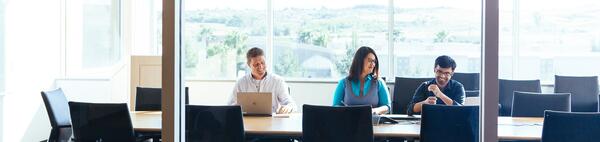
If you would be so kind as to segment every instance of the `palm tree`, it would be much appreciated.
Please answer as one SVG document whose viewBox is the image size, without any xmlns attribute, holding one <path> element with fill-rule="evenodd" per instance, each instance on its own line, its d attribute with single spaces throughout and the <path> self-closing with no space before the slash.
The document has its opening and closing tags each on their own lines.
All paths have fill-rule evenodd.
<svg viewBox="0 0 600 142">
<path fill-rule="evenodd" d="M 242 33 L 238 31 L 235 31 L 231 32 L 225 37 L 224 44 L 227 48 L 229 50 L 234 50 L 236 53 L 236 72 L 241 69 L 240 64 L 240 63 L 243 64 L 243 62 L 242 58 L 239 57 L 245 52 L 246 48 L 246 44 L 248 37 L 248 35 L 244 33 Z"/>
<path fill-rule="evenodd" d="M 352 31 L 352 39 L 350 45 L 346 44 L 346 47 L 345 54 L 341 56 L 337 56 L 337 58 L 336 67 L 339 74 L 339 75 L 343 76 L 347 76 L 352 60 L 357 48 L 358 48 L 358 43 L 359 39 L 358 35 L 356 31 Z"/>
<path fill-rule="evenodd" d="M 214 29 L 205 27 L 204 26 L 198 34 L 198 38 L 197 40 L 201 42 L 204 41 L 205 43 L 205 47 L 208 48 L 209 46 L 209 42 L 215 38 L 214 33 Z"/>
<path fill-rule="evenodd" d="M 315 37 L 317 38 L 313 39 L 313 45 L 324 47 L 326 48 L 329 40 L 329 38 L 328 34 L 323 32 L 324 33 L 320 33 Z"/>
<path fill-rule="evenodd" d="M 445 31 L 441 31 L 437 33 L 436 33 L 435 37 L 434 42 L 439 43 L 447 42 L 449 37 L 449 32 L 448 32 L 444 30 Z"/>
<path fill-rule="evenodd" d="M 294 54 L 291 49 L 287 48 L 285 48 L 283 52 L 283 54 L 279 55 L 278 59 L 280 59 L 274 67 L 276 73 L 280 75 L 291 77 L 300 77 L 301 70 L 300 65 L 298 58 Z"/>
<path fill-rule="evenodd" d="M 236 67 L 236 73 L 239 69 L 238 67 L 241 61 L 243 65 L 243 60 L 239 60 L 243 58 L 238 58 L 245 52 L 246 48 L 246 44 L 248 37 L 248 35 L 244 33 L 237 31 L 232 31 L 226 35 L 224 41 L 219 44 L 208 46 L 207 51 L 207 56 L 210 57 L 217 55 L 220 55 L 221 59 L 223 62 L 227 62 L 226 60 L 226 56 L 228 52 L 232 50 L 236 52 L 236 61 L 235 59 Z M 221 71 L 224 75 L 225 73 L 227 63 L 222 63 L 221 66 Z"/>
<path fill-rule="evenodd" d="M 235 31 L 231 32 L 225 37 L 224 44 L 226 46 L 231 50 L 236 50 L 236 52 L 238 55 L 243 53 L 245 51 L 247 39 L 248 39 L 248 35 L 240 32 L 238 31 Z"/>
<path fill-rule="evenodd" d="M 305 44 L 311 43 L 313 36 L 312 32 L 308 31 L 302 31 L 298 33 L 298 41 L 301 43 L 307 43 Z"/>
</svg>

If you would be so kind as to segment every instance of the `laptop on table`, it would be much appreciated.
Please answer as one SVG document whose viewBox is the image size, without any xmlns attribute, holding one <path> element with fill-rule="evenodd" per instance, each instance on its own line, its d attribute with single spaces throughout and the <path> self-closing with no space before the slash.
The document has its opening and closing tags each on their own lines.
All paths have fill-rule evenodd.
<svg viewBox="0 0 600 142">
<path fill-rule="evenodd" d="M 242 109 L 242 113 L 245 115 L 258 116 L 272 116 L 272 93 L 270 92 L 239 92 L 235 95 L 237 95 L 237 101 L 239 105 L 240 105 Z"/>
</svg>

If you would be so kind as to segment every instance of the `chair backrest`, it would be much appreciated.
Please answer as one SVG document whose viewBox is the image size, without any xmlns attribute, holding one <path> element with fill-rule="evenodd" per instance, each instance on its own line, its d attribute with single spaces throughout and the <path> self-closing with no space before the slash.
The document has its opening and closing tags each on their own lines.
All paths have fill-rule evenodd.
<svg viewBox="0 0 600 142">
<path fill-rule="evenodd" d="M 160 88 L 152 88 L 140 87 L 136 87 L 136 97 L 135 110 L 138 111 L 161 111 L 161 99 L 162 89 Z M 189 87 L 185 87 L 185 104 L 189 104 Z"/>
<path fill-rule="evenodd" d="M 339 107 L 325 106 L 303 105 L 302 127 L 303 141 L 306 142 L 373 142 L 373 130 L 371 108 L 370 106 L 355 106 Z"/>
<path fill-rule="evenodd" d="M 113 141 L 126 141 L 130 142 L 135 141 L 134 132 L 128 108 L 127 103 L 95 103 L 73 102 L 69 102 L 69 106 L 71 114 L 73 132 L 75 141 L 80 141 L 85 142 L 92 141 L 90 142 L 102 141 L 106 142 Z"/>
<path fill-rule="evenodd" d="M 542 142 L 596 142 L 600 141 L 600 134 L 599 136 L 600 128 L 600 113 L 595 112 L 591 113 L 585 112 L 566 112 L 550 111 L 546 111 L 544 117 L 543 127 L 542 134 Z"/>
<path fill-rule="evenodd" d="M 450 78 L 457 81 L 463 84 L 465 90 L 479 90 L 480 73 L 465 73 L 457 72 Z"/>
<path fill-rule="evenodd" d="M 555 82 L 554 93 L 571 93 L 571 98 L 572 102 L 571 111 L 576 112 L 598 112 L 598 94 L 599 90 L 598 85 L 598 77 L 596 76 L 581 77 L 569 76 L 561 76 L 555 75 Z"/>
<path fill-rule="evenodd" d="M 422 83 L 430 80 L 434 78 L 412 78 L 400 77 L 396 77 L 395 80 L 393 96 L 392 101 L 392 114 L 407 114 L 407 109 L 408 105 L 411 101 L 414 94 L 418 88 L 421 83 Z"/>
<path fill-rule="evenodd" d="M 499 116 L 511 116 L 512 108 L 513 97 L 513 93 L 516 91 L 541 93 L 541 89 L 540 80 L 513 80 L 499 79 L 499 97 L 500 109 Z"/>
<path fill-rule="evenodd" d="M 210 106 L 190 105 L 186 105 L 186 141 L 197 142 L 241 142 L 245 141 L 244 134 L 244 130 L 241 106 Z"/>
<path fill-rule="evenodd" d="M 425 142 L 477 142 L 479 137 L 479 106 L 457 106 L 435 105 L 423 105 L 422 112 L 420 136 L 420 141 Z"/>
<path fill-rule="evenodd" d="M 569 93 L 544 94 L 539 93 L 523 92 L 515 92 L 513 97 L 512 116 L 515 117 L 544 117 L 544 110 L 565 111 L 570 112 L 571 108 L 571 98 Z"/>
<path fill-rule="evenodd" d="M 135 110 L 138 111 L 160 111 L 161 109 L 161 88 L 154 88 L 136 87 L 136 95 Z"/>
<path fill-rule="evenodd" d="M 52 128 L 51 133 L 47 140 L 47 142 L 68 142 L 72 141 L 71 137 L 72 139 L 73 132 L 71 127 L 62 127 L 58 128 Z"/>
<path fill-rule="evenodd" d="M 185 104 L 188 105 L 189 103 L 189 87 L 185 87 Z"/>
<path fill-rule="evenodd" d="M 71 125 L 71 117 L 70 115 L 68 101 L 61 88 L 58 88 L 58 89 L 50 91 L 42 91 L 41 94 L 43 100 L 50 120 L 51 125 L 53 128 L 66 127 L 70 127 Z"/>
</svg>

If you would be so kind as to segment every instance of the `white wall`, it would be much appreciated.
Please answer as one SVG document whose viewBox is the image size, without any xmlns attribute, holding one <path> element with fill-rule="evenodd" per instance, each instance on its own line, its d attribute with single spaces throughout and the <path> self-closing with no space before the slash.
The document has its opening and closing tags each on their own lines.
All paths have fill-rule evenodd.
<svg viewBox="0 0 600 142">
<path fill-rule="evenodd" d="M 287 81 L 287 82 L 291 89 L 291 96 L 297 103 L 299 112 L 301 112 L 301 108 L 303 104 L 326 105 L 331 105 L 332 103 L 333 95 L 337 82 L 318 81 L 318 82 L 309 81 L 305 82 L 299 81 Z M 235 81 L 210 81 L 188 80 L 185 85 L 190 88 L 190 104 L 215 105 L 225 105 L 228 98 L 231 94 Z M 552 85 L 542 85 L 542 93 L 553 93 L 554 89 Z M 393 96 L 394 86 L 393 82 L 386 85 L 390 88 L 390 100 Z"/>
<path fill-rule="evenodd" d="M 186 86 L 190 88 L 190 104 L 217 105 L 225 105 L 227 100 L 232 93 L 235 81 L 196 81 L 192 80 L 186 82 Z M 290 94 L 296 102 L 298 106 L 297 110 L 301 110 L 302 103 L 303 104 L 328 105 L 332 105 L 333 93 L 337 83 L 329 82 L 314 82 L 306 83 L 292 82 L 288 82 L 290 89 L 291 93 Z"/>
<path fill-rule="evenodd" d="M 303 104 L 323 105 L 332 105 L 333 99 L 333 94 L 335 89 L 337 85 L 337 82 L 310 82 L 287 81 L 291 91 L 291 95 L 298 105 L 298 109 L 300 113 Z M 226 104 L 227 98 L 231 95 L 235 81 L 205 81 L 189 80 L 186 82 L 186 86 L 190 87 L 190 104 L 217 105 L 222 105 Z M 388 85 L 393 92 L 393 84 L 388 84 Z M 390 91 L 390 98 L 392 95 Z"/>
<path fill-rule="evenodd" d="M 60 0 L 13 0 L 9 1 L 5 1 L 5 44 L 5 51 L 6 95 L 1 105 L 3 105 L 2 141 L 8 142 L 27 141 L 39 141 L 47 137 L 50 126 L 45 109 L 43 108 L 40 91 L 53 88 L 53 79 L 60 76 Z"/>
<path fill-rule="evenodd" d="M 118 68 L 117 68 L 112 76 L 111 75 L 110 82 L 110 95 L 111 93 L 110 100 L 111 102 L 128 103 L 129 103 L 130 97 L 129 99 L 130 70 L 129 65 L 125 64 L 120 64 L 122 65 L 117 65 Z"/>
<path fill-rule="evenodd" d="M 56 88 L 62 88 L 68 101 L 91 102 L 97 101 L 98 102 L 110 102 L 111 98 L 111 90 L 109 89 L 111 86 L 109 79 L 56 79 Z"/>
<path fill-rule="evenodd" d="M 0 141 L 2 141 L 3 133 L 3 127 L 2 129 L 3 123 L 3 119 L 4 115 L 3 111 L 4 107 L 3 108 L 4 100 L 5 77 L 4 69 L 5 71 L 4 65 L 5 63 L 4 58 L 5 56 L 4 51 L 5 47 L 4 43 L 4 34 L 5 34 L 4 30 L 5 26 L 4 27 L 5 15 L 5 2 L 4 0 L 0 0 Z"/>
<path fill-rule="evenodd" d="M 56 88 L 62 88 L 68 101 L 88 102 L 103 103 L 128 103 L 128 88 L 126 84 L 128 83 L 128 79 L 125 77 L 121 78 L 101 79 L 56 79 Z M 118 72 L 121 74 L 123 72 Z"/>
<path fill-rule="evenodd" d="M 3 122 L 4 115 L 4 104 L 3 106 L 4 102 L 4 92 L 0 92 L 0 141 L 2 141 L 3 133 L 4 135 L 3 129 L 4 120 Z"/>
<path fill-rule="evenodd" d="M 70 100 L 79 101 L 104 102 L 129 102 L 129 67 L 123 64 L 129 63 L 129 51 L 125 51 L 124 61 L 111 70 L 104 72 L 111 76 L 98 79 L 56 79 L 66 77 L 65 67 L 70 65 L 63 65 L 65 53 L 65 44 L 61 34 L 65 30 L 62 26 L 65 21 L 60 16 L 65 0 L 0 0 L 0 25 L 3 29 L 0 44 L 3 48 L 1 56 L 5 64 L 0 72 L 4 72 L 6 78 L 1 79 L 6 83 L 5 92 L 0 90 L 0 94 L 7 94 L 0 98 L 0 141 L 11 142 L 23 141 L 28 142 L 40 141 L 46 139 L 50 131 L 50 123 L 39 92 L 62 87 Z M 71 58 L 69 60 L 77 60 Z"/>
<path fill-rule="evenodd" d="M 51 126 L 43 103 L 41 99 L 40 91 L 45 91 L 57 88 L 62 88 L 66 96 L 69 101 L 91 102 L 100 103 L 128 103 L 129 90 L 128 86 L 129 82 L 129 71 L 125 69 L 115 70 L 113 77 L 106 79 L 57 79 L 46 84 L 53 87 L 32 89 L 34 93 L 20 96 L 12 94 L 8 95 L 5 100 L 4 108 L 27 108 L 25 109 L 7 109 L 5 116 L 5 122 L 11 122 L 3 126 L 6 137 L 3 137 L 3 141 L 9 142 L 16 141 L 39 141 L 47 138 L 49 134 Z M 45 85 L 40 83 L 41 87 Z M 13 131 L 16 129 L 22 131 Z M 0 102 L 2 100 L 0 95 Z"/>
</svg>

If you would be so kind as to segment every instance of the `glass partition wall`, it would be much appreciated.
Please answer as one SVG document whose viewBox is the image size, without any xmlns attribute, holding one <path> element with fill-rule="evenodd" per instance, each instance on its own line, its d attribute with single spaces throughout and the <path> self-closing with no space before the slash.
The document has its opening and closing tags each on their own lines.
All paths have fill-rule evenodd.
<svg viewBox="0 0 600 142">
<path fill-rule="evenodd" d="M 482 73 L 481 78 L 489 77 L 480 71 L 487 69 L 482 56 L 491 54 L 490 68 L 498 64 L 493 62 L 494 44 L 493 37 L 494 26 L 483 25 L 495 20 L 487 21 L 482 14 L 494 15 L 494 10 L 485 11 L 487 7 L 497 6 L 497 1 L 464 0 L 451 2 L 431 0 L 424 2 L 412 2 L 400 0 L 376 1 L 330 1 L 326 2 L 296 1 L 218 1 L 188 0 L 184 2 L 177 0 L 173 2 L 165 2 L 163 9 L 167 10 L 165 19 L 178 21 L 162 22 L 174 25 L 162 25 L 172 31 L 163 31 L 163 48 L 172 48 L 162 50 L 170 55 L 163 55 L 163 64 L 168 61 L 169 66 L 163 66 L 163 70 L 170 67 L 177 67 L 174 74 L 163 74 L 163 84 L 173 81 L 179 81 L 172 89 L 182 88 L 178 91 L 171 90 L 167 94 L 176 93 L 168 104 L 174 103 L 173 107 L 182 106 L 171 113 L 165 114 L 163 119 L 174 113 L 175 120 L 162 123 L 175 126 L 167 128 L 163 127 L 163 131 L 176 129 L 164 135 L 177 140 L 184 140 L 184 129 L 185 110 L 182 99 L 183 87 L 189 87 L 190 105 L 226 105 L 236 80 L 250 72 L 244 55 L 250 47 L 258 47 L 264 49 L 268 71 L 284 77 L 293 89 L 305 89 L 311 83 L 336 84 L 339 79 L 346 76 L 353 50 L 361 46 L 371 46 L 378 52 L 382 75 L 388 78 L 401 77 L 435 77 L 434 62 L 439 55 L 448 55 L 458 63 L 455 72 L 468 73 Z M 497 94 L 497 92 L 485 92 L 486 82 L 483 78 L 480 99 L 475 99 L 475 105 L 480 105 L 486 93 Z M 325 97 L 332 97 L 332 89 L 314 90 Z M 491 39 L 483 37 L 485 31 L 492 31 Z M 482 138 L 495 140 L 495 137 L 487 137 L 490 133 L 482 133 Z M 387 79 L 389 86 L 393 86 L 394 79 Z M 391 87 L 389 96 L 393 97 L 394 91 L 398 91 Z M 487 46 L 491 46 L 488 51 L 481 50 Z M 492 126 L 481 120 L 484 126 Z M 482 107 L 483 113 L 490 108 Z M 182 77 L 177 80 L 171 77 Z M 488 114 L 480 116 L 487 118 Z"/>
<path fill-rule="evenodd" d="M 537 140 L 541 139 L 542 125 L 545 110 L 581 112 L 598 112 L 598 84 L 597 78 L 600 74 L 597 60 L 600 59 L 600 40 L 599 29 L 596 25 L 600 24 L 599 8 L 600 2 L 591 0 L 584 0 L 571 2 L 552 0 L 548 1 L 534 0 L 521 1 L 517 0 L 508 0 L 499 2 L 499 66 L 498 70 L 499 76 L 499 96 L 500 118 L 498 123 L 506 123 L 506 118 L 529 120 L 521 130 L 522 137 Z M 505 135 L 512 132 L 504 126 L 498 125 L 499 135 Z M 566 95 L 563 93 L 568 93 L 567 97 L 556 97 Z"/>
</svg>

